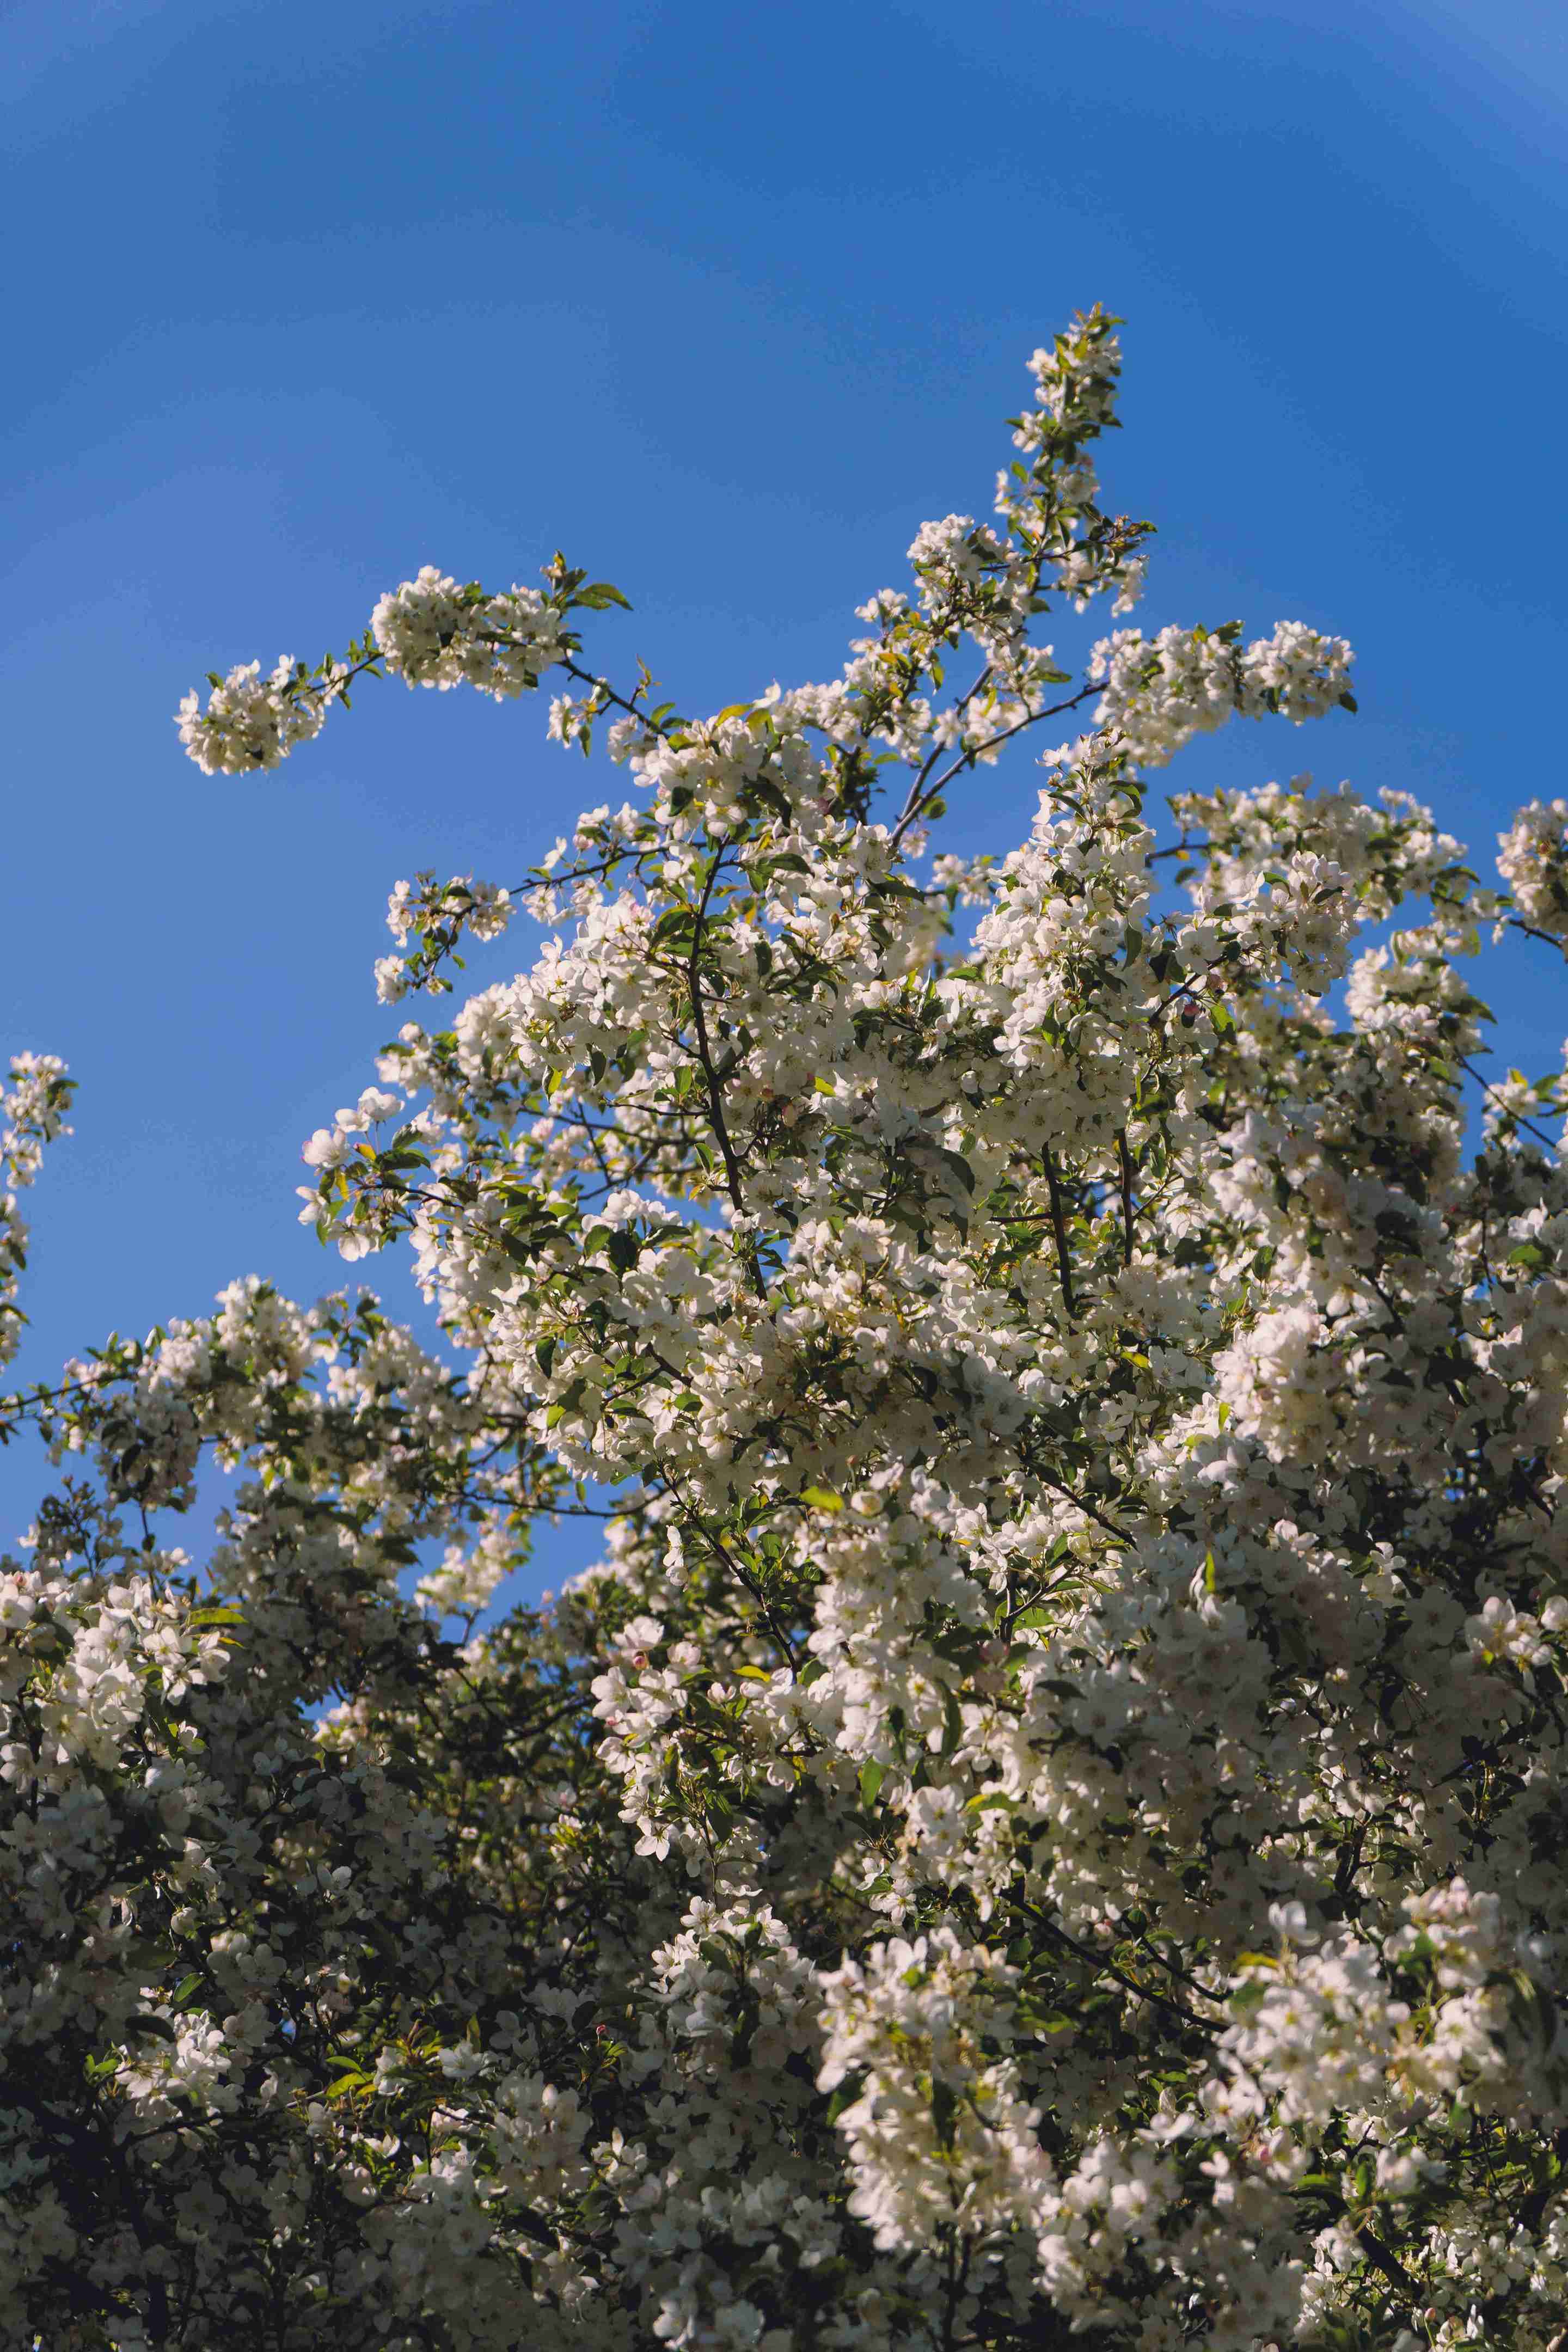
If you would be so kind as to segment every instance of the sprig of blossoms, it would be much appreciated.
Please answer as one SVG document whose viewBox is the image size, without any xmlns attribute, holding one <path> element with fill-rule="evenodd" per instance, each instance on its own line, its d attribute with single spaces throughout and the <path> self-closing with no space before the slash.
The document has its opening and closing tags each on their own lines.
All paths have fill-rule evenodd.
<svg viewBox="0 0 1568 2352">
<path fill-rule="evenodd" d="M 65 1122 L 74 1089 L 62 1061 L 50 1055 L 22 1052 L 10 1059 L 8 1086 L 0 1090 L 0 1364 L 15 1355 L 25 1317 L 15 1303 L 20 1278 L 26 1266 L 28 1231 L 16 1195 L 34 1181 L 47 1145 L 68 1130 Z"/>
<path fill-rule="evenodd" d="M 331 704 L 342 697 L 349 671 L 330 658 L 315 671 L 284 655 L 264 679 L 258 661 L 234 667 L 225 678 L 210 672 L 210 690 L 205 708 L 194 688 L 181 700 L 176 720 L 183 747 L 205 774 L 241 774 L 276 767 L 300 745 L 319 734 Z"/>
<path fill-rule="evenodd" d="M 362 675 L 400 677 L 405 684 L 446 689 L 467 684 L 501 701 L 535 688 L 544 669 L 571 663 L 582 642 L 570 619 L 577 610 L 595 612 L 627 603 L 617 588 L 572 569 L 559 552 L 544 569 L 544 591 L 516 585 L 505 593 L 490 595 L 477 583 L 461 583 L 429 564 L 378 600 L 363 637 L 351 642 L 344 660 L 328 654 L 315 667 L 284 656 L 265 679 L 257 662 L 235 667 L 225 677 L 212 671 L 205 703 L 195 688 L 183 698 L 175 717 L 182 744 L 204 773 L 238 774 L 273 767 L 320 732 L 332 706 L 349 703 L 349 688 Z"/>
<path fill-rule="evenodd" d="M 371 616 L 370 632 L 390 674 L 407 684 L 446 690 L 466 683 L 500 700 L 536 688 L 541 673 L 560 659 L 567 649 L 563 613 L 542 593 L 516 585 L 506 594 L 488 595 L 475 583 L 462 584 L 428 564 L 395 591 L 383 593 Z"/>
<path fill-rule="evenodd" d="M 1242 645 L 1239 624 L 1226 624 L 1218 629 L 1166 627 L 1147 642 L 1139 630 L 1122 630 L 1094 646 L 1089 674 L 1105 687 L 1096 710 L 1096 725 L 1117 730 L 1132 761 L 1142 767 L 1163 765 L 1198 733 L 1212 731 L 1235 715 L 1257 719 L 1271 712 L 1299 724 L 1339 706 L 1356 709 L 1347 683 L 1353 654 L 1344 639 L 1324 637 L 1301 623 L 1281 622 L 1269 637 Z"/>
<path fill-rule="evenodd" d="M 452 984 L 440 974 L 440 966 L 448 960 L 462 967 L 456 947 L 465 933 L 484 944 L 500 936 L 510 919 L 512 902 L 509 889 L 467 876 L 440 882 L 433 873 L 421 873 L 413 883 L 398 881 L 388 898 L 387 927 L 401 948 L 414 936 L 417 943 L 412 955 L 393 955 L 378 960 L 374 968 L 378 998 L 384 1003 L 396 1003 L 412 989 L 422 988 L 433 993 L 447 992 Z"/>
<path fill-rule="evenodd" d="M 1559 798 L 1547 804 L 1534 799 L 1518 814 L 1510 828 L 1499 837 L 1498 867 L 1526 925 L 1554 939 L 1568 939 L 1568 803 Z"/>
</svg>

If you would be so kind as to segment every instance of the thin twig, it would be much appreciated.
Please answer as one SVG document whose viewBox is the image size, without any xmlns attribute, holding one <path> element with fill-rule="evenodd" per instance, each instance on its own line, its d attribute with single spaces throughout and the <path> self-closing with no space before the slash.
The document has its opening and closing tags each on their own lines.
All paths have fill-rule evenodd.
<svg viewBox="0 0 1568 2352">
<path fill-rule="evenodd" d="M 1526 1118 L 1508 1106 L 1500 1087 L 1487 1080 L 1468 1056 L 1460 1055 L 1459 1060 L 1463 1068 L 1479 1082 L 1487 1094 L 1503 1102 L 1503 1107 L 1517 1126 L 1528 1132 L 1550 1152 L 1555 1154 L 1559 1148 L 1557 1142 Z"/>
<path fill-rule="evenodd" d="M 1025 718 L 962 752 L 945 771 L 928 785 L 922 782 L 931 763 L 914 779 L 904 806 L 889 835 L 889 849 L 896 848 L 923 806 L 935 798 L 965 769 L 986 752 L 998 748 L 1014 736 L 1048 718 L 1060 715 L 1103 690 L 1099 683 L 1090 683 L 1067 700 L 1027 714 Z"/>
<path fill-rule="evenodd" d="M 629 699 L 619 693 L 604 678 L 584 669 L 568 657 L 553 665 L 563 668 L 570 677 L 603 695 L 605 700 L 620 709 L 667 742 L 673 740 L 669 729 L 637 706 L 636 694 Z"/>
</svg>

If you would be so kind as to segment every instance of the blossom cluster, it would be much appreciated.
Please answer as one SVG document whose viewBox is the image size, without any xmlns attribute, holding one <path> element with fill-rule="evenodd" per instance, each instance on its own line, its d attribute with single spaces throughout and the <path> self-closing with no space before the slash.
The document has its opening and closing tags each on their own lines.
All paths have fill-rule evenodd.
<svg viewBox="0 0 1568 2352">
<path fill-rule="evenodd" d="M 0 1365 L 16 1354 L 22 1318 L 16 1300 L 19 1279 L 26 1267 L 28 1231 L 20 1211 L 17 1194 L 35 1181 L 46 1146 L 66 1131 L 65 1121 L 73 1089 L 58 1057 L 23 1052 L 10 1060 L 10 1085 L 0 1088 Z"/>
<path fill-rule="evenodd" d="M 285 757 L 320 732 L 331 702 L 342 695 L 345 672 L 330 661 L 317 675 L 285 655 L 264 679 L 258 661 L 235 666 L 223 679 L 213 674 L 205 705 L 194 688 L 182 699 L 176 717 L 182 745 L 205 774 L 238 774 L 276 767 Z"/>
<path fill-rule="evenodd" d="M 581 642 L 570 617 L 577 610 L 597 611 L 627 601 L 610 583 L 590 582 L 558 555 L 545 568 L 543 591 L 516 584 L 506 593 L 489 595 L 478 583 L 461 583 L 429 564 L 379 599 L 362 636 L 350 644 L 345 659 L 328 655 L 314 667 L 284 656 L 264 679 L 258 661 L 236 666 L 224 677 L 210 671 L 206 699 L 195 688 L 184 696 L 174 718 L 184 749 L 205 774 L 238 774 L 273 767 L 319 733 L 333 706 L 349 707 L 349 688 L 363 676 L 400 677 L 409 688 L 470 686 L 501 701 L 537 687 L 542 671 L 560 665 L 571 668 Z"/>
<path fill-rule="evenodd" d="M 955 511 L 918 532 L 908 584 L 871 594 L 840 674 L 692 717 L 580 661 L 574 618 L 623 600 L 555 560 L 537 600 L 423 573 L 384 602 L 342 666 L 510 697 L 560 668 L 554 739 L 609 754 L 623 781 L 530 873 L 398 884 L 381 994 L 442 989 L 467 938 L 538 927 L 521 968 L 388 1042 L 368 1087 L 306 1144 L 305 1213 L 346 1258 L 402 1248 L 446 1338 L 430 1350 L 364 1292 L 300 1309 L 254 1279 L 139 1343 L 113 1340 L 0 1418 L 37 1423 L 58 1464 L 24 1550 L 0 1572 L 0 2348 L 265 2344 L 279 2352 L 1030 2352 L 1087 2337 L 1112 2352 L 1557 2346 L 1568 2295 L 1568 1180 L 1563 1072 L 1492 1080 L 1478 1143 L 1462 1089 L 1488 1046 L 1475 962 L 1487 928 L 1516 920 L 1552 939 L 1561 811 L 1528 810 L 1505 838 L 1500 895 L 1415 800 L 1289 782 L 1174 795 L 1170 838 L 1142 773 L 1230 716 L 1343 725 L 1351 650 L 1303 625 L 1120 632 L 1072 662 L 1061 649 L 1080 604 L 1141 592 L 1148 529 L 1102 508 L 1092 453 L 1116 415 L 1115 323 L 1095 311 L 1038 353 L 991 521 Z M 1048 742 L 1027 837 L 963 856 L 939 848 L 943 810 L 1014 741 Z M 603 1517 L 597 1563 L 539 1610 L 506 1604 L 541 1516 Z M 16 1173 L 63 1109 L 58 1065 L 18 1073 Z M 214 1461 L 230 1472 L 216 1540 L 196 1561 L 169 1540 Z"/>
<path fill-rule="evenodd" d="M 1497 865 L 1512 895 L 1513 903 L 1526 925 L 1557 940 L 1568 935 L 1568 803 L 1559 798 L 1547 804 L 1534 799 L 1518 814 L 1510 828 L 1500 836 Z"/>
<path fill-rule="evenodd" d="M 515 585 L 508 593 L 489 597 L 427 565 L 415 578 L 380 598 L 371 617 L 370 631 L 390 673 L 408 684 L 447 689 L 465 683 L 502 700 L 537 685 L 540 672 L 558 660 L 564 650 L 562 614 L 540 592 Z"/>
<path fill-rule="evenodd" d="M 1095 713 L 1097 725 L 1117 730 L 1132 761 L 1142 766 L 1163 765 L 1196 734 L 1214 730 L 1235 714 L 1257 719 L 1272 712 L 1299 724 L 1340 705 L 1355 709 L 1348 682 L 1353 654 L 1345 640 L 1326 637 L 1300 623 L 1280 623 L 1269 637 L 1242 645 L 1238 624 L 1215 629 L 1166 626 L 1149 641 L 1136 629 L 1121 630 L 1094 646 L 1089 674 L 1105 686 Z"/>
</svg>

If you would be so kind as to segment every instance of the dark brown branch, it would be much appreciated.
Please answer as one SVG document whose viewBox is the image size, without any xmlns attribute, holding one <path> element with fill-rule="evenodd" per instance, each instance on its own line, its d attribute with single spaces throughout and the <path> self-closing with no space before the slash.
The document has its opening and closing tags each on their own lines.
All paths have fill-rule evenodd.
<svg viewBox="0 0 1568 2352">
<path fill-rule="evenodd" d="M 715 1556 L 751 1597 L 769 1632 L 794 1673 L 798 1670 L 797 1653 L 789 1633 L 778 1619 L 766 1594 L 725 1542 L 708 1527 L 700 1511 L 689 1501 L 669 1465 L 661 1466 L 661 1475 L 689 1519 Z"/>
<path fill-rule="evenodd" d="M 1037 1906 L 1026 1903 L 1021 1906 L 1052 1942 L 1118 1983 L 1135 1997 L 1178 2019 L 1184 2026 L 1210 2037 L 1220 2030 L 1220 2021 L 1206 2020 L 1160 1991 L 1141 1984 L 1120 1969 L 1108 1957 L 1076 1940 Z"/>
<path fill-rule="evenodd" d="M 1561 954 L 1568 955 L 1568 940 L 1542 929 L 1527 922 L 1518 916 L 1507 918 L 1508 928 L 1516 929 L 1528 937 L 1538 940 L 1552 946 Z"/>
<path fill-rule="evenodd" d="M 1068 1318 L 1075 1318 L 1077 1311 L 1073 1291 L 1065 1216 L 1060 1188 L 1053 1156 L 1047 1146 L 1044 1154 L 1044 1164 L 1049 1194 L 1051 1219 L 1057 1252 L 1059 1284 Z"/>
<path fill-rule="evenodd" d="M 1133 1256 L 1133 1211 L 1132 1199 L 1134 1171 L 1124 1129 L 1118 1129 L 1116 1136 L 1118 1151 L 1123 1228 L 1123 1264 L 1130 1266 Z"/>
<path fill-rule="evenodd" d="M 1368 2226 L 1361 2226 L 1355 2232 L 1357 2242 L 1390 2283 L 1413 2298 L 1418 2294 L 1417 2283 L 1405 2268 Z"/>
<path fill-rule="evenodd" d="M 724 1112 L 722 1080 L 713 1062 L 701 990 L 700 961 L 706 915 L 722 861 L 722 851 L 714 854 L 694 919 L 692 947 L 686 969 L 698 1057 L 704 1074 L 710 1125 L 723 1160 L 729 1194 L 737 1213 L 745 1214 L 744 1192 L 740 1164 L 733 1149 Z M 748 1260 L 752 1286 L 765 1302 L 766 1286 L 754 1250 Z"/>
</svg>

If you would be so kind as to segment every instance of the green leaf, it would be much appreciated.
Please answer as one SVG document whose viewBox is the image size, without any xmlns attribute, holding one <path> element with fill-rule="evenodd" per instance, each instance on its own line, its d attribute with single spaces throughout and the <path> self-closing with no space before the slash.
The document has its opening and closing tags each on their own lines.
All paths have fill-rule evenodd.
<svg viewBox="0 0 1568 2352">
<path fill-rule="evenodd" d="M 942 1147 L 934 1147 L 934 1155 L 967 1195 L 973 1196 L 975 1187 L 975 1179 L 973 1171 L 968 1161 L 959 1153 Z"/>
<path fill-rule="evenodd" d="M 863 2073 L 852 2073 L 845 2077 L 830 2095 L 827 2113 L 829 2122 L 836 2122 L 840 2115 L 858 2099 L 864 2087 L 865 2076 Z"/>
<path fill-rule="evenodd" d="M 691 934 L 694 929 L 694 918 L 690 908 L 677 907 L 667 910 L 657 921 L 649 940 L 650 951 Z"/>
<path fill-rule="evenodd" d="M 952 2127 L 958 2106 L 958 2097 L 954 2089 L 939 2076 L 934 2076 L 931 2084 L 931 2113 L 937 2138 L 942 2147 L 952 2146 Z"/>
<path fill-rule="evenodd" d="M 862 1765 L 859 1776 L 860 1795 L 862 1807 L 868 1811 L 874 1806 L 886 1776 L 886 1767 L 879 1762 L 868 1760 Z"/>
</svg>

